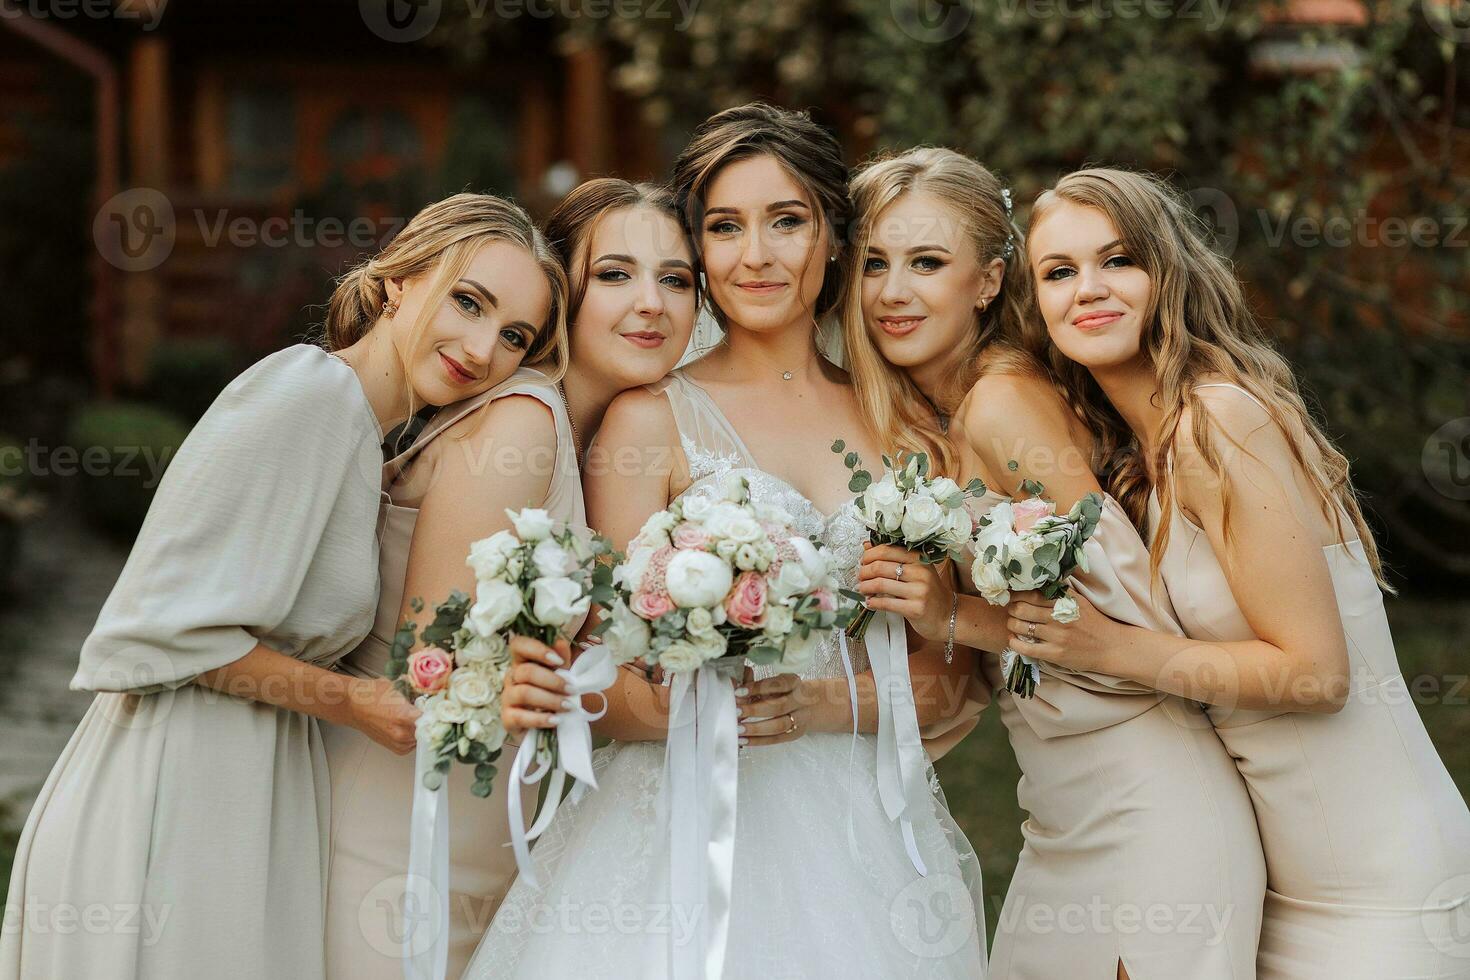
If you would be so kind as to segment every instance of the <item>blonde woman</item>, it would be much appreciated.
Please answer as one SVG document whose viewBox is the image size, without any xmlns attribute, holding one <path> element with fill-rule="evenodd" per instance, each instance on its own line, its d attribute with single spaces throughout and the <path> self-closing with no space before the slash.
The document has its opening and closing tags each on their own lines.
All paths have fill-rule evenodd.
<svg viewBox="0 0 1470 980">
<path fill-rule="evenodd" d="M 732 472 L 746 476 L 754 497 L 786 507 L 799 531 L 824 541 L 851 585 L 866 532 L 853 512 L 843 461 L 828 449 L 838 435 L 875 460 L 878 448 L 863 424 L 850 384 L 817 348 L 816 322 L 837 306 L 843 283 L 841 238 L 847 208 L 847 173 L 836 139 L 805 114 L 752 103 L 706 119 L 675 164 L 674 185 L 701 256 L 711 304 L 727 335 L 721 348 L 655 385 L 623 394 L 610 405 L 598 441 L 610 459 L 629 458 L 647 464 L 587 474 L 588 510 L 592 523 L 622 546 L 651 514 L 682 494 L 706 492 Z M 856 648 L 859 748 L 851 757 L 853 716 L 836 636 L 828 635 L 801 676 L 761 669 L 737 694 L 743 733 L 723 975 L 728 980 L 836 975 L 975 979 L 984 975 L 984 936 L 979 927 L 975 855 L 940 803 L 914 817 L 913 831 L 931 880 L 918 879 L 875 787 L 877 708 L 874 679 L 860 643 Z M 686 975 L 675 966 L 718 909 L 669 905 L 669 825 L 658 803 L 669 722 L 666 690 L 621 670 L 599 732 L 616 740 L 597 757 L 598 791 L 562 810 L 533 853 L 539 884 L 517 881 L 464 977 L 468 978 L 661 977 Z M 950 665 L 934 650 L 914 652 L 910 669 L 915 679 L 963 673 L 967 660 Z M 943 922 L 915 910 L 930 898 L 944 909 Z M 940 709 L 931 702 L 918 710 L 931 721 Z M 856 855 L 845 830 L 850 811 Z M 617 926 L 598 928 L 604 914 Z"/>
<path fill-rule="evenodd" d="M 72 688 L 99 692 L 40 793 L 21 838 L 10 884 L 0 974 L 43 980 L 64 977 L 323 977 L 323 893 L 328 841 L 329 780 L 318 720 L 342 724 L 397 752 L 413 745 L 415 711 L 382 680 L 356 678 L 328 669 L 368 634 L 378 597 L 377 527 L 382 436 L 424 404 L 445 405 L 489 389 L 512 373 L 525 355 L 562 345 L 563 276 L 519 208 L 492 196 L 460 195 L 427 207 L 371 263 L 348 276 L 332 299 L 326 347 L 298 344 L 261 360 L 228 385 L 191 433 L 168 468 L 121 576 L 83 647 Z M 59 928 L 55 916 L 89 910 L 88 928 Z M 97 928 L 97 908 L 117 917 Z"/>
<path fill-rule="evenodd" d="M 1034 594 L 1011 605 L 1010 632 L 1035 637 L 1027 652 L 1064 669 L 1108 672 L 1202 702 L 1251 790 L 1269 877 L 1257 968 L 1261 978 L 1445 978 L 1470 976 L 1462 929 L 1470 897 L 1470 813 L 1428 738 L 1399 670 L 1380 592 L 1384 585 L 1379 557 L 1348 477 L 1348 464 L 1308 415 L 1288 365 L 1268 344 L 1226 262 L 1212 252 L 1187 206 L 1163 181 L 1119 170 L 1095 169 L 1071 173 L 1038 200 L 1030 229 L 1031 264 L 1052 362 L 1107 460 L 1105 485 L 1151 538 L 1150 568 L 1166 587 L 1187 637 L 1118 625 L 1084 601 L 1080 621 L 1057 625 Z"/>
<path fill-rule="evenodd" d="M 691 250 L 666 190 L 605 178 L 581 185 L 553 212 L 546 229 L 552 253 L 571 267 L 569 345 L 540 344 L 524 358 L 515 374 L 482 393 L 443 408 L 384 468 L 386 501 L 380 560 L 382 588 L 374 631 L 340 665 L 364 679 L 381 677 L 398 623 L 414 615 L 407 602 L 415 596 L 436 604 L 456 589 L 471 593 L 475 578 L 465 562 L 471 543 L 510 525 L 507 508 L 538 507 L 574 527 L 586 526 L 578 463 L 586 439 L 616 392 L 663 377 L 683 353 L 693 328 L 696 288 Z M 397 980 L 403 976 L 404 896 L 415 773 L 413 756 L 397 754 L 351 727 L 330 726 L 323 732 L 332 776 L 332 845 L 328 894 L 327 966 L 329 978 Z M 489 801 L 473 796 L 470 768 L 456 769 L 446 781 L 450 818 L 448 976 L 459 977 L 515 876 L 506 808 L 509 766 L 502 766 Z M 399 270 L 370 261 L 360 272 L 366 285 L 392 278 Z M 569 663 L 566 646 L 546 653 Z M 527 823 L 535 796 L 526 794 Z"/>
<path fill-rule="evenodd" d="M 1046 670 L 1032 700 L 1014 698 L 1000 686 L 993 654 L 983 661 L 1023 776 L 1016 794 L 1025 811 L 1024 845 L 999 919 L 990 969 L 994 978 L 1250 978 L 1264 883 L 1260 848 L 1246 791 L 1226 751 L 1197 706 L 1106 672 Z M 1060 511 L 1099 487 L 1088 465 L 1091 440 L 1037 359 L 1021 345 L 1032 298 L 1023 249 L 1012 224 L 1008 194 L 992 172 L 968 157 L 946 149 L 918 148 L 871 163 L 854 176 L 855 242 L 861 253 L 844 317 L 850 363 L 861 402 L 886 446 L 927 452 L 940 472 L 962 483 L 979 476 L 990 490 L 975 506 L 977 516 L 1029 478 L 1041 481 Z M 953 592 L 947 567 L 923 566 L 912 553 L 887 545 L 866 550 L 859 587 L 873 607 L 898 612 L 930 640 L 952 631 L 957 644 L 999 652 L 1009 638 L 1005 611 L 974 595 L 967 568 L 958 569 L 963 595 Z M 1114 616 L 1156 629 L 1179 630 L 1166 604 L 1149 601 L 1145 547 L 1117 503 L 1109 499 L 1076 588 Z M 1127 927 L 1129 916 L 1154 923 L 1149 929 Z M 957 740 L 954 731 L 936 742 L 933 752 Z"/>
</svg>

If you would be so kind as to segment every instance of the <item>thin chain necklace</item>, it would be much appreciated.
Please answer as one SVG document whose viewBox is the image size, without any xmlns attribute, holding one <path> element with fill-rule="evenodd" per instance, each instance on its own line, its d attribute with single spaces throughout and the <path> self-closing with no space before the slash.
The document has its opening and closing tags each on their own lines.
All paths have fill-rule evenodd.
<svg viewBox="0 0 1470 980">
<path fill-rule="evenodd" d="M 556 386 L 565 408 L 571 432 L 575 457 L 579 471 L 582 464 L 582 458 L 578 431 L 564 386 L 563 382 L 558 381 Z"/>
</svg>

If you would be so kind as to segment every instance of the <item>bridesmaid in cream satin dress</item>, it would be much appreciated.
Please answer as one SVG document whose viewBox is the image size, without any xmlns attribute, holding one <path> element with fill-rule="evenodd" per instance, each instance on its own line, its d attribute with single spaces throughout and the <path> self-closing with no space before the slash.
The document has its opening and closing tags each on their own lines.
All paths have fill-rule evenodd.
<svg viewBox="0 0 1470 980">
<path fill-rule="evenodd" d="M 1040 601 L 1013 602 L 1012 633 L 1036 632 L 1036 656 L 1077 669 L 1105 669 L 1209 703 L 1209 715 L 1248 784 L 1264 847 L 1268 880 L 1257 969 L 1267 980 L 1381 980 L 1470 977 L 1470 812 L 1427 736 L 1397 662 L 1384 608 L 1377 551 L 1346 476 L 1347 464 L 1308 417 L 1287 365 L 1261 338 L 1231 272 L 1196 233 L 1188 207 L 1160 181 L 1117 170 L 1074 172 L 1037 201 L 1030 237 L 1038 297 L 1060 369 L 1103 445 L 1124 450 L 1109 482 L 1151 533 L 1154 560 L 1188 639 L 1117 625 L 1084 603 L 1082 619 L 1067 626 L 1050 622 Z"/>
<path fill-rule="evenodd" d="M 994 978 L 1232 978 L 1252 978 L 1266 875 L 1247 790 L 1199 705 L 1109 673 L 1045 668 L 1034 699 L 1018 699 L 1003 689 L 994 657 L 985 657 L 984 685 L 993 691 L 1023 775 L 1016 795 L 1029 816 L 1022 828 L 1025 841 L 997 927 L 990 968 Z M 1038 362 L 1018 345 L 1031 293 L 1023 256 L 999 181 L 977 162 L 945 149 L 920 148 L 868 166 L 852 181 L 864 265 L 844 319 L 850 364 L 862 397 L 887 443 L 926 452 L 960 483 L 979 475 L 992 489 L 971 505 L 977 517 L 1004 498 L 995 489 L 1018 493 L 1022 477 L 1040 480 L 1063 511 L 1086 492 L 1099 490 L 1083 450 L 1091 441 Z M 946 577 L 898 547 L 874 547 L 865 555 L 860 587 L 875 608 L 900 612 L 924 637 L 944 639 L 953 618 L 955 640 L 978 649 L 1000 651 L 1009 639 L 1005 609 L 972 594 L 955 596 Z M 1100 526 L 1086 547 L 1089 569 L 1074 576 L 1075 590 L 1115 617 L 1148 629 L 1181 633 L 1166 597 L 1149 595 L 1146 548 L 1117 502 L 1107 496 Z M 931 754 L 958 741 L 958 729 L 930 742 Z M 967 567 L 958 569 L 962 589 L 974 593 Z M 944 433 L 935 410 L 954 419 Z"/>
<path fill-rule="evenodd" d="M 601 178 L 576 188 L 548 220 L 547 239 L 571 273 L 570 362 L 560 383 L 556 363 L 566 357 L 554 347 L 492 389 L 439 410 L 413 441 L 383 467 L 384 501 L 380 518 L 380 600 L 372 632 L 340 665 L 359 678 L 381 678 L 398 624 L 412 613 L 404 601 L 418 595 L 429 608 L 455 588 L 470 590 L 474 579 L 464 563 L 471 543 L 509 525 L 504 509 L 536 505 L 574 528 L 586 526 L 577 456 L 615 393 L 663 377 L 685 350 L 693 325 L 696 290 L 692 255 L 664 190 Z M 395 754 L 349 727 L 325 726 L 324 737 L 332 779 L 332 841 L 327 893 L 327 973 L 342 980 L 397 980 L 402 977 L 403 907 L 414 780 L 414 756 Z M 510 765 L 502 765 L 489 800 L 472 795 L 469 768 L 451 772 L 447 782 L 450 819 L 450 931 L 448 976 L 459 976 L 517 874 L 504 802 Z M 529 822 L 536 794 L 523 795 L 524 818 Z"/>
</svg>

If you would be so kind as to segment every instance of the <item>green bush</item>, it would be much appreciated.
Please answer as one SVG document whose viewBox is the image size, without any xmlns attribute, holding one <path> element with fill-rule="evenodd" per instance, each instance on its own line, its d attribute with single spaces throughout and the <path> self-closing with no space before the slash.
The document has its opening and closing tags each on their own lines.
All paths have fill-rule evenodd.
<svg viewBox="0 0 1470 980">
<path fill-rule="evenodd" d="M 155 348 L 149 364 L 146 399 L 191 422 L 197 421 L 218 395 L 240 371 L 242 356 L 234 344 L 221 338 L 183 338 L 163 341 Z"/>
<path fill-rule="evenodd" d="M 80 502 L 85 518 L 101 530 L 128 540 L 135 536 L 142 523 L 164 469 L 188 433 L 190 426 L 176 415 L 149 405 L 121 402 L 91 404 L 79 410 L 68 430 L 68 442 L 79 454 Z"/>
</svg>

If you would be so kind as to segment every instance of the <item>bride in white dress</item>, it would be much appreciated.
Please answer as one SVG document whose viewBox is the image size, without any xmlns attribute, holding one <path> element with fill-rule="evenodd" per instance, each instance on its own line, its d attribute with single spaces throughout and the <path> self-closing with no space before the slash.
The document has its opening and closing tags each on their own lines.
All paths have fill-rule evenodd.
<svg viewBox="0 0 1470 980">
<path fill-rule="evenodd" d="M 853 588 L 866 534 L 852 507 L 846 468 L 829 447 L 839 437 L 873 463 L 880 457 L 846 376 L 819 353 L 813 324 L 834 306 L 843 276 L 833 227 L 847 218 L 846 175 L 835 140 L 805 115 L 755 104 L 722 112 L 704 123 L 676 165 L 674 180 L 702 253 L 711 305 L 726 334 L 716 351 L 654 385 L 623 394 L 609 408 L 584 477 L 589 522 L 621 544 L 632 538 L 647 516 L 683 493 L 712 491 L 732 470 L 748 477 L 754 499 L 778 503 L 793 515 L 797 529 L 830 547 L 844 587 Z M 721 979 L 865 977 L 978 978 L 986 974 L 979 860 L 947 811 L 930 770 L 931 793 L 913 815 L 914 842 L 928 876 L 917 875 L 897 826 L 884 813 L 877 785 L 877 706 L 874 680 L 861 642 L 849 645 L 855 672 L 858 736 L 835 630 L 801 677 L 757 668 L 741 703 L 742 729 L 728 936 Z M 465 979 L 673 976 L 671 951 L 694 938 L 705 908 L 674 908 L 670 903 L 669 828 L 659 804 L 668 720 L 666 690 L 629 669 L 608 692 L 609 711 L 596 730 L 616 740 L 594 760 L 599 790 L 563 807 L 532 853 L 537 885 L 523 878 L 514 885 L 464 975 Z M 909 658 L 919 725 L 933 724 L 960 709 L 969 652 L 919 648 Z M 558 676 L 534 662 L 521 662 L 505 692 L 506 722 L 522 727 L 549 725 L 561 699 Z"/>
</svg>

